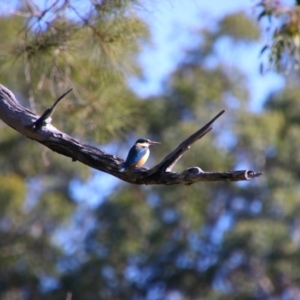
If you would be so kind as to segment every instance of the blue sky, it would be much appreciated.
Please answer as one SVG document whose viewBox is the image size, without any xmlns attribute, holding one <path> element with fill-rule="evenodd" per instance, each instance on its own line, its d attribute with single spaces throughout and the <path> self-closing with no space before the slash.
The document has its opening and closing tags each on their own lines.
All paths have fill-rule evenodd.
<svg viewBox="0 0 300 300">
<path fill-rule="evenodd" d="M 143 18 L 145 18 L 151 29 L 153 39 L 151 46 L 147 46 L 140 57 L 140 61 L 144 69 L 145 79 L 139 82 L 134 79 L 131 83 L 136 92 L 140 95 L 145 97 L 151 95 L 161 92 L 161 83 L 176 66 L 177 62 L 183 57 L 184 50 L 192 46 L 195 42 L 193 39 L 192 31 L 205 26 L 214 26 L 218 19 L 222 18 L 226 14 L 238 11 L 246 11 L 251 17 L 255 18 L 253 7 L 257 1 L 246 0 L 242 1 L 238 0 L 232 0 L 228 1 L 216 0 L 205 1 L 199 0 L 182 1 L 178 0 L 170 0 L 159 3 L 155 1 L 151 9 L 143 13 Z M 260 111 L 263 101 L 270 92 L 281 88 L 284 83 L 284 78 L 270 72 L 263 76 L 259 75 L 259 66 L 260 60 L 259 53 L 264 44 L 262 39 L 261 44 L 232 51 L 224 45 L 220 45 L 220 55 L 233 65 L 239 65 L 244 72 L 249 76 L 248 86 L 251 94 L 252 102 L 251 109 Z M 283 0 L 282 3 L 291 3 L 293 0 Z"/>
<path fill-rule="evenodd" d="M 166 77 L 175 66 L 177 61 L 182 57 L 183 50 L 193 45 L 191 30 L 201 28 L 206 24 L 213 24 L 216 19 L 220 18 L 226 14 L 235 11 L 245 9 L 245 2 L 237 0 L 224 1 L 216 0 L 210 1 L 192 0 L 188 1 L 170 0 L 153 4 L 153 8 L 150 13 L 148 11 L 142 14 L 151 28 L 153 41 L 151 46 L 145 48 L 140 60 L 144 68 L 148 81 L 146 86 L 140 87 L 139 93 L 156 93 L 159 89 L 159 84 L 162 78 Z"/>
<path fill-rule="evenodd" d="M 182 58 L 185 49 L 190 48 L 195 42 L 191 31 L 206 26 L 214 26 L 218 20 L 226 14 L 238 11 L 245 11 L 251 16 L 255 17 L 253 13 L 253 8 L 258 1 L 254 0 L 231 0 L 227 1 L 219 0 L 212 0 L 208 1 L 198 0 L 140 0 L 144 4 L 138 11 L 141 16 L 146 20 L 150 27 L 152 35 L 152 42 L 150 46 L 145 46 L 139 59 L 143 67 L 145 76 L 143 81 L 131 80 L 131 85 L 138 94 L 145 97 L 151 95 L 159 93 L 161 89 L 161 83 L 176 66 L 177 62 Z M 259 64 L 260 60 L 259 55 L 261 44 L 251 48 L 250 52 L 248 47 L 241 51 L 227 51 L 221 46 L 220 52 L 228 62 L 232 60 L 232 64 L 238 64 L 249 77 L 249 88 L 252 98 L 252 109 L 259 110 L 262 104 L 262 102 L 270 91 L 281 88 L 284 83 L 283 77 L 270 73 L 262 77 L 259 73 Z M 0 1 L 0 11 L 9 13 L 19 0 L 11 0 L 10 2 Z M 295 0 L 281 0 L 280 2 L 286 4 L 292 4 Z M 45 0 L 36 0 L 34 1 L 44 7 Z M 71 0 L 82 5 L 90 1 L 85 1 Z M 50 1 L 46 1 L 49 6 Z"/>
</svg>

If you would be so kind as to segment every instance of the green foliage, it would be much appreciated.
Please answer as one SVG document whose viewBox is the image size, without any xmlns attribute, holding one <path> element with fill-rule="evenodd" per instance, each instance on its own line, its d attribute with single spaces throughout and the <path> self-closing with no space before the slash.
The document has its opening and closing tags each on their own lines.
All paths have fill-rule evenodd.
<svg viewBox="0 0 300 300">
<path fill-rule="evenodd" d="M 136 56 L 139 52 L 141 44 L 148 39 L 148 31 L 144 23 L 136 14 L 133 8 L 135 1 L 110 1 L 83 3 L 57 1 L 54 6 L 46 1 L 37 5 L 32 1 L 19 1 L 16 15 L 0 16 L 0 36 L 1 42 L 0 65 L 0 82 L 10 88 L 22 104 L 41 114 L 55 99 L 69 88 L 73 86 L 73 93 L 61 103 L 54 116 L 53 124 L 70 134 L 83 138 L 87 142 L 92 139 L 95 144 L 104 143 L 117 140 L 135 125 L 139 109 L 137 98 L 128 86 L 128 77 L 140 73 L 140 69 L 136 61 Z M 75 212 L 74 193 L 70 191 L 70 182 L 75 178 L 83 181 L 89 179 L 90 175 L 88 168 L 49 151 L 40 145 L 29 141 L 2 123 L 0 129 L 0 166 L 1 171 L 0 190 L 0 299 L 43 299 L 49 282 L 59 283 L 61 275 L 59 268 L 64 257 L 62 248 L 58 247 L 56 237 L 66 233 L 65 227 L 72 226 L 72 218 Z M 128 251 L 135 248 L 128 244 Z"/>
<path fill-rule="evenodd" d="M 14 174 L 10 176 L 3 176 L 3 174 L 0 178 L 0 193 L 1 205 L 1 209 L 0 213 L 2 217 L 7 216 L 7 214 L 13 213 L 15 218 L 17 214 L 17 210 L 19 213 L 20 209 L 20 206 L 22 206 L 22 199 L 23 199 L 25 195 L 26 189 L 24 182 L 20 177 Z"/>
<path fill-rule="evenodd" d="M 59 1 L 54 11 L 51 5 L 42 9 L 36 7 L 37 11 L 33 14 L 31 8 L 26 5 L 19 8 L 26 14 L 25 22 L 20 17 L 2 18 L 1 23 L 4 29 L 1 34 L 3 42 L 1 57 L 1 82 L 13 87 L 15 92 L 21 92 L 25 98 L 29 98 L 31 108 L 41 112 L 71 86 L 73 90 L 72 101 L 65 99 L 56 113 L 54 122 L 71 134 L 75 134 L 94 139 L 98 143 L 104 143 L 124 134 L 125 130 L 130 128 L 135 124 L 137 108 L 136 98 L 127 86 L 127 77 L 138 74 L 140 70 L 136 62 L 136 55 L 140 49 L 141 42 L 146 40 L 148 34 L 146 26 L 130 8 L 132 1 L 123 1 L 112 9 L 110 4 L 93 2 L 89 11 L 73 4 L 68 5 L 63 1 Z M 16 82 L 11 82 L 10 78 L 14 78 Z M 39 13 L 41 18 L 35 18 Z M 70 13 L 65 14 L 64 9 Z M 5 37 L 9 32 L 9 38 Z"/>
<path fill-rule="evenodd" d="M 260 33 L 258 28 L 245 14 L 241 12 L 242 13 L 236 13 L 225 16 L 220 23 L 220 29 L 219 36 L 228 36 L 232 38 L 237 42 L 247 42 L 247 41 L 251 42 L 259 40 Z"/>
<path fill-rule="evenodd" d="M 103 200 L 102 189 L 107 191 L 107 186 L 99 186 L 99 205 L 90 210 L 74 201 L 76 190 L 71 190 L 73 179 L 85 181 L 91 177 L 88 169 L 26 140 L 4 125 L 0 126 L 0 172 L 0 299 L 66 299 L 69 292 L 74 299 L 196 299 L 281 299 L 292 293 L 299 293 L 299 188 L 300 165 L 299 150 L 299 114 L 297 77 L 281 92 L 270 96 L 260 113 L 249 112 L 248 77 L 239 70 L 239 66 L 230 66 L 217 54 L 216 47 L 225 37 L 230 39 L 232 48 L 254 42 L 258 36 L 256 25 L 242 13 L 232 14 L 222 19 L 214 29 L 208 27 L 198 31 L 195 40 L 201 40 L 188 51 L 164 84 L 164 89 L 160 95 L 140 101 L 128 87 L 126 75 L 140 73 L 135 57 L 139 50 L 140 39 L 147 36 L 145 24 L 130 10 L 135 1 L 93 1 L 91 10 L 73 9 L 72 18 L 67 18 L 60 1 L 54 10 L 39 9 L 47 12 L 38 19 L 32 14 L 33 8 L 29 5 L 19 8 L 30 15 L 25 21 L 19 17 L 0 18 L 3 29 L 0 34 L 3 39 L 0 73 L 1 82 L 14 87 L 23 103 L 29 95 L 40 112 L 71 85 L 74 89 L 72 101 L 65 99 L 54 117 L 54 124 L 68 132 L 102 143 L 115 140 L 124 133 L 128 134 L 139 119 L 144 121 L 131 134 L 150 137 L 163 143 L 159 147 L 153 148 L 149 165 L 159 161 L 189 135 L 203 125 L 220 110 L 225 109 L 226 113 L 215 125 L 213 131 L 192 146 L 175 167 L 176 172 L 196 165 L 207 171 L 218 171 L 243 167 L 265 172 L 259 180 L 245 183 L 205 183 L 188 186 L 132 186 L 119 184 Z M 25 25 L 26 34 L 18 29 Z M 90 192 L 82 198 L 92 197 Z M 12 51 L 17 57 L 8 56 Z"/>
<path fill-rule="evenodd" d="M 285 72 L 296 71 L 299 69 L 300 36 L 300 11 L 299 6 L 295 5 L 295 6 L 288 7 L 284 5 L 283 1 L 263 0 L 256 5 L 259 8 L 258 21 L 264 24 L 261 20 L 267 18 L 269 22 L 268 26 L 265 27 L 267 42 L 263 47 L 261 53 L 267 52 L 268 56 L 268 61 L 269 69 L 273 68 L 278 71 L 284 70 Z M 264 67 L 262 64 L 261 66 L 262 70 Z"/>
</svg>

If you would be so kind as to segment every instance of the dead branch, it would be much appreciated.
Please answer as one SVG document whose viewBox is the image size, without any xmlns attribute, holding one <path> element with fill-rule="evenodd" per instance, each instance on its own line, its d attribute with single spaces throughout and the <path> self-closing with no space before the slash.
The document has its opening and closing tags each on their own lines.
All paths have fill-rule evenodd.
<svg viewBox="0 0 300 300">
<path fill-rule="evenodd" d="M 157 165 L 150 169 L 144 168 L 133 168 L 126 172 L 119 172 L 124 162 L 121 158 L 106 153 L 100 150 L 95 147 L 83 144 L 65 133 L 60 131 L 43 118 L 35 114 L 18 103 L 13 93 L 4 86 L 0 85 L 0 118 L 8 125 L 23 135 L 44 145 L 50 149 L 62 155 L 69 157 L 74 161 L 78 161 L 90 167 L 112 175 L 124 181 L 134 184 L 144 184 L 148 185 L 161 184 L 165 185 L 180 184 L 188 185 L 200 181 L 235 181 L 250 180 L 263 174 L 248 170 L 219 172 L 205 172 L 198 167 L 189 168 L 180 173 L 171 172 L 172 168 L 181 157 L 189 148 L 195 142 L 202 137 L 212 129 L 212 125 L 216 119 L 220 117 L 225 111 L 222 111 L 203 127 L 189 137 L 184 141 L 161 162 Z M 49 113 L 45 113 L 41 116 L 49 117 Z M 43 120 L 38 125 L 37 127 L 37 120 Z M 60 97 L 55 104 L 57 104 L 62 97 Z"/>
</svg>

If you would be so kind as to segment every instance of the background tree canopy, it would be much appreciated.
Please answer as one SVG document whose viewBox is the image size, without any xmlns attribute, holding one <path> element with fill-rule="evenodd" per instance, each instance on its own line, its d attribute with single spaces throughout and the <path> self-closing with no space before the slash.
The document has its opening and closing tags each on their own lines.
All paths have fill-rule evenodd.
<svg viewBox="0 0 300 300">
<path fill-rule="evenodd" d="M 245 1 L 245 11 L 233 12 L 191 31 L 191 46 L 182 50 L 183 55 L 162 84 L 161 92 L 152 96 L 140 97 L 132 83 L 131 78 L 143 78 L 143 70 L 138 58 L 144 46 L 151 41 L 149 25 L 142 17 L 152 3 L 145 1 L 58 1 L 17 1 L 17 6 L 1 14 L 0 21 L 0 82 L 17 94 L 23 105 L 40 113 L 68 88 L 73 87 L 73 94 L 63 101 L 54 116 L 54 125 L 82 140 L 124 157 L 129 146 L 139 136 L 163 142 L 152 153 L 149 165 L 160 160 L 181 141 L 197 129 L 219 111 L 225 109 L 227 113 L 204 139 L 194 145 L 175 167 L 179 170 L 191 166 L 200 166 L 205 170 L 227 170 L 242 166 L 263 171 L 265 176 L 248 183 L 203 183 L 190 186 L 135 186 L 116 181 L 106 174 L 100 174 L 49 151 L 25 138 L 0 122 L 0 299 L 10 300 L 59 299 L 171 299 L 299 299 L 300 295 L 300 195 L 299 191 L 300 167 L 300 128 L 299 75 L 296 65 L 299 54 L 296 37 L 299 32 L 298 6 L 272 1 L 261 1 L 252 15 Z M 251 86 L 248 74 L 235 57 L 241 52 L 245 62 L 250 51 L 257 51 L 257 71 L 261 62 L 279 72 L 292 65 L 284 83 L 253 109 Z M 259 41 L 262 35 L 268 38 L 267 47 Z M 285 17 L 286 10 L 290 12 L 291 20 Z M 263 84 L 266 77 L 260 75 L 259 79 Z M 268 37 L 264 26 L 270 26 Z M 291 44 L 291 32 L 286 29 L 294 28 Z M 152 61 L 153 69 L 160 62 Z M 264 56 L 258 58 L 260 48 Z"/>
</svg>

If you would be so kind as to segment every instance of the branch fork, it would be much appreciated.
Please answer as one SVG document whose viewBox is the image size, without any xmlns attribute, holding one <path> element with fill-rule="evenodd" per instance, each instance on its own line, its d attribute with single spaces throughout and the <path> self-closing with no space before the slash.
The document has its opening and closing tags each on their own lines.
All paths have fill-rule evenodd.
<svg viewBox="0 0 300 300">
<path fill-rule="evenodd" d="M 237 181 L 250 180 L 263 174 L 249 170 L 230 171 L 222 172 L 205 172 L 198 167 L 192 167 L 187 169 L 180 173 L 172 172 L 172 169 L 177 162 L 190 147 L 194 143 L 212 130 L 212 125 L 225 111 L 223 110 L 204 126 L 185 140 L 159 163 L 151 169 L 143 168 L 133 168 L 126 172 L 118 172 L 122 167 L 124 160 L 112 155 L 106 153 L 93 146 L 83 144 L 74 138 L 59 130 L 51 124 L 51 116 L 60 100 L 69 93 L 71 89 L 58 98 L 53 105 L 44 112 L 40 117 L 20 105 L 11 91 L 0 84 L 0 119 L 14 129 L 25 136 L 42 144 L 52 150 L 62 155 L 69 157 L 74 161 L 78 161 L 90 167 L 112 175 L 124 181 L 134 184 L 144 184 L 148 185 L 161 184 L 167 185 L 178 184 L 182 184 L 189 185 L 201 181 Z"/>
</svg>

